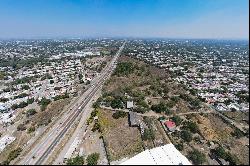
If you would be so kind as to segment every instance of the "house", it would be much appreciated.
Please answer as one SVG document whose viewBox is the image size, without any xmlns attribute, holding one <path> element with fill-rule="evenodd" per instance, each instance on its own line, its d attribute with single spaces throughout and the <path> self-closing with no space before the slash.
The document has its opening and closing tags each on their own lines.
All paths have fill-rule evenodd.
<svg viewBox="0 0 250 166">
<path fill-rule="evenodd" d="M 140 120 L 136 113 L 135 112 L 131 112 L 130 110 L 129 115 L 129 122 L 131 127 L 139 127 L 140 125 Z"/>
<path fill-rule="evenodd" d="M 127 101 L 126 106 L 127 109 L 129 109 L 133 108 L 133 101 Z"/>
<path fill-rule="evenodd" d="M 163 124 L 167 127 L 168 130 L 172 132 L 173 131 L 175 131 L 176 127 L 176 126 L 175 122 L 171 121 L 167 121 Z"/>
</svg>

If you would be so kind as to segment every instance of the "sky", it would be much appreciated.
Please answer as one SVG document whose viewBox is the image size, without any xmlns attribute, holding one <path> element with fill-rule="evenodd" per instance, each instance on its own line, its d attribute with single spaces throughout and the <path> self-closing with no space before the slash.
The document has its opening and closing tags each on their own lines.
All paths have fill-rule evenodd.
<svg viewBox="0 0 250 166">
<path fill-rule="evenodd" d="M 32 38 L 75 37 L 150 37 L 173 38 L 181 38 L 238 39 L 249 39 L 249 0 L 0 0 L 0 38 Z"/>
</svg>

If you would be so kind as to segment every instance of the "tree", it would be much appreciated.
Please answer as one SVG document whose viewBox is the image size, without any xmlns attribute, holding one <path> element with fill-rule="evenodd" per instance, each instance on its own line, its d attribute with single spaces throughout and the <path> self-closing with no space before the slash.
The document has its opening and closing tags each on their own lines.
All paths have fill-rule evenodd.
<svg viewBox="0 0 250 166">
<path fill-rule="evenodd" d="M 179 143 L 174 146 L 180 151 L 182 151 L 184 148 L 183 143 Z"/>
<path fill-rule="evenodd" d="M 88 156 L 86 160 L 87 160 L 87 165 L 97 165 L 100 155 L 99 153 L 93 153 L 89 155 Z"/>
<path fill-rule="evenodd" d="M 43 97 L 39 103 L 41 105 L 40 109 L 42 110 L 40 111 L 45 111 L 47 107 L 48 103 L 49 105 L 51 101 L 50 99 L 47 99 Z"/>
<path fill-rule="evenodd" d="M 227 158 L 226 160 L 229 161 L 230 165 L 239 165 L 239 161 L 238 157 L 230 153 L 228 153 Z"/>
<path fill-rule="evenodd" d="M 169 111 L 165 103 L 161 102 L 159 104 L 153 105 L 151 107 L 152 110 L 158 113 L 159 113 L 163 112 L 168 113 Z"/>
<path fill-rule="evenodd" d="M 190 131 L 193 133 L 198 133 L 199 129 L 197 124 L 196 123 L 192 121 L 188 121 L 185 127 Z"/>
<path fill-rule="evenodd" d="M 181 132 L 181 137 L 184 141 L 189 142 L 193 141 L 192 140 L 192 135 L 189 131 L 185 130 Z"/>
<path fill-rule="evenodd" d="M 188 157 L 194 164 L 199 165 L 205 162 L 206 159 L 205 154 L 204 154 L 196 149 L 194 149 L 194 150 L 189 152 L 188 155 Z"/>
<path fill-rule="evenodd" d="M 222 146 L 218 146 L 220 147 L 215 148 L 217 149 L 211 150 L 213 154 L 214 153 L 217 157 L 224 159 L 227 159 L 227 153 Z"/>
<path fill-rule="evenodd" d="M 97 122 L 96 121 L 92 129 L 93 133 L 94 132 L 98 130 L 99 132 L 100 128 L 100 124 Z"/>
<path fill-rule="evenodd" d="M 9 153 L 6 161 L 4 161 L 5 166 L 6 165 L 9 165 L 10 162 L 19 156 L 22 150 L 23 149 L 19 147 L 13 150 Z"/>
<path fill-rule="evenodd" d="M 123 104 L 121 100 L 116 98 L 115 99 L 111 101 L 111 106 L 113 109 L 118 108 L 123 108 Z"/>
<path fill-rule="evenodd" d="M 150 129 L 146 128 L 144 131 L 143 136 L 142 134 L 142 139 L 145 140 L 154 140 L 155 138 L 155 131 L 154 133 L 153 129 L 149 128 Z"/>
<path fill-rule="evenodd" d="M 31 99 L 27 99 L 27 103 L 29 104 L 32 104 L 34 102 L 34 98 L 29 98 Z"/>
<path fill-rule="evenodd" d="M 122 62 L 118 63 L 116 68 L 114 72 L 114 75 L 116 75 L 120 77 L 121 76 L 127 76 L 132 73 L 133 73 L 134 69 L 134 66 L 132 62 Z"/>
<path fill-rule="evenodd" d="M 17 131 L 21 131 L 26 130 L 26 126 L 23 124 L 19 124 L 17 127 Z"/>
<path fill-rule="evenodd" d="M 32 126 L 28 129 L 28 133 L 31 133 L 35 131 L 35 127 L 33 126 Z"/>
<path fill-rule="evenodd" d="M 66 161 L 66 165 L 83 165 L 84 163 L 84 157 L 82 156 L 78 156 L 80 155 L 77 156 L 73 158 L 71 158 Z"/>
<path fill-rule="evenodd" d="M 111 115 L 113 116 L 112 117 L 115 119 L 122 118 L 126 117 L 127 113 L 122 111 L 117 111 Z"/>
<path fill-rule="evenodd" d="M 171 118 L 175 123 L 178 127 L 181 123 L 182 121 L 182 119 L 180 117 L 176 115 L 177 116 L 175 116 Z"/>
</svg>

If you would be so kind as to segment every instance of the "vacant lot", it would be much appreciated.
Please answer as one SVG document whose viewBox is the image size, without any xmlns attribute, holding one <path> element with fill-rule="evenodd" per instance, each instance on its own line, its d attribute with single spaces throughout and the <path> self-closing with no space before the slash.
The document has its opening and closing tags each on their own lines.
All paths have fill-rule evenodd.
<svg viewBox="0 0 250 166">
<path fill-rule="evenodd" d="M 232 133 L 236 130 L 233 128 L 228 124 L 223 121 L 218 115 L 214 114 L 209 114 L 205 116 L 197 115 L 194 116 L 194 119 L 196 119 L 200 129 L 200 131 L 204 138 L 208 141 L 214 141 L 219 143 L 225 147 L 229 152 L 237 156 L 238 159 L 241 164 L 249 164 L 249 149 L 247 145 L 249 144 L 249 138 L 245 137 L 237 138 L 232 135 Z"/>
<path fill-rule="evenodd" d="M 63 99 L 65 100 L 60 100 L 52 102 L 47 108 L 45 111 L 40 111 L 36 114 L 30 119 L 33 125 L 35 124 L 35 125 L 39 126 L 43 125 L 47 125 L 51 122 L 52 118 L 58 117 L 57 116 L 61 113 L 62 113 L 64 107 L 69 104 L 71 99 Z"/>
<path fill-rule="evenodd" d="M 224 112 L 223 114 L 231 119 L 232 119 L 239 123 L 243 123 L 244 125 L 248 125 L 249 116 L 249 112 L 233 111 L 235 112 L 229 111 L 231 112 Z"/>
<path fill-rule="evenodd" d="M 232 136 L 231 137 L 231 132 L 235 131 L 234 130 L 233 128 L 223 121 L 224 120 L 215 114 L 209 114 L 205 116 L 197 115 L 194 116 L 194 120 L 197 121 L 198 125 L 199 125 L 200 131 L 203 137 L 210 141 L 218 141 L 222 143 L 229 141 Z"/>
<path fill-rule="evenodd" d="M 130 157 L 142 151 L 143 151 L 142 142 L 139 130 L 137 128 L 133 127 L 129 127 L 128 120 L 128 116 L 124 117 L 125 118 L 114 119 L 112 116 L 113 112 L 109 110 L 100 109 L 98 113 L 99 121 L 101 128 L 104 140 L 106 144 L 108 151 L 108 155 L 111 161 L 119 160 L 120 159 L 126 157 Z"/>
</svg>

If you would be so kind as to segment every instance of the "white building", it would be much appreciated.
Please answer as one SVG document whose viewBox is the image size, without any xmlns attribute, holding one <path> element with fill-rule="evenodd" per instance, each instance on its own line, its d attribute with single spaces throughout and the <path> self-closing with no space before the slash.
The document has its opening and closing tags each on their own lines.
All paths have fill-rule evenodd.
<svg viewBox="0 0 250 166">
<path fill-rule="evenodd" d="M 140 153 L 124 162 L 119 165 L 192 165 L 187 158 L 178 151 L 173 144 L 166 144 L 166 145 L 159 147 L 154 148 L 149 150 L 149 149 L 146 150 Z"/>
<path fill-rule="evenodd" d="M 133 108 L 133 101 L 127 101 L 126 108 L 127 106 L 127 109 Z"/>
</svg>

